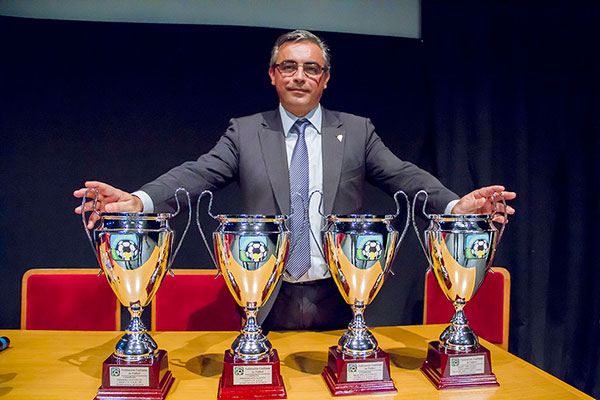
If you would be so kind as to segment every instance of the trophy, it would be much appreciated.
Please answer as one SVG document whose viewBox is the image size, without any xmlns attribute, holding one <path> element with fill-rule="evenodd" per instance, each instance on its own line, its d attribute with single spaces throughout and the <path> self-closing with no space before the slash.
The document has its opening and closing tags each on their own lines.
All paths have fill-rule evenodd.
<svg viewBox="0 0 600 400">
<path fill-rule="evenodd" d="M 438 340 L 429 343 L 427 357 L 420 369 L 437 389 L 447 389 L 488 386 L 499 386 L 496 377 L 492 372 L 490 351 L 480 344 L 463 311 L 464 306 L 476 293 L 490 269 L 494 254 L 507 222 L 507 214 L 499 212 L 496 197 L 499 193 L 493 194 L 494 210 L 493 215 L 479 214 L 456 215 L 452 214 L 430 215 L 425 212 L 428 195 L 422 190 L 416 194 L 413 204 L 413 225 L 430 266 L 442 290 L 455 307 L 455 313 Z M 424 192 L 423 214 L 430 220 L 430 225 L 425 231 L 426 248 L 421 239 L 414 217 L 414 213 L 417 197 Z M 504 214 L 504 220 L 499 232 L 492 222 L 494 217 L 499 214 Z M 504 198 L 500 192 L 501 200 L 506 211 L 506 204 Z"/>
<path fill-rule="evenodd" d="M 289 246 L 289 232 L 285 225 L 286 216 L 246 215 L 213 215 L 211 211 L 213 198 L 212 191 L 203 191 L 200 196 L 197 205 L 197 224 L 204 242 L 215 265 L 224 278 L 229 289 L 239 306 L 243 308 L 245 313 L 245 324 L 229 349 L 225 351 L 223 373 L 219 382 L 218 399 L 243 399 L 247 398 L 278 399 L 287 398 L 285 387 L 280 372 L 280 363 L 278 354 L 262 331 L 256 320 L 257 311 L 267 300 L 279 281 L 287 258 Z M 214 256 L 201 226 L 199 216 L 200 201 L 205 194 L 210 196 L 208 214 L 220 224 L 213 234 Z"/>
<path fill-rule="evenodd" d="M 407 195 L 399 190 L 394 196 L 397 208 L 395 215 L 373 215 L 369 214 L 333 215 L 325 216 L 326 224 L 322 231 L 323 247 L 325 251 L 323 256 L 329 267 L 332 276 L 345 301 L 351 306 L 354 315 L 346 331 L 339 340 L 337 346 L 330 347 L 328 353 L 328 363 L 322 371 L 322 377 L 333 395 L 372 394 L 398 392 L 390 376 L 390 363 L 388 353 L 379 348 L 377 341 L 365 324 L 364 315 L 365 308 L 375 297 L 389 272 L 397 250 L 404 237 L 409 226 L 410 216 L 410 205 Z M 400 212 L 398 194 L 405 196 L 407 210 L 406 224 L 401 235 L 391 224 Z"/>
<path fill-rule="evenodd" d="M 173 384 L 174 379 L 168 367 L 168 359 L 166 350 L 159 350 L 157 344 L 148 333 L 141 319 L 142 311 L 152 300 L 178 252 L 191 221 L 191 204 L 188 192 L 180 187 L 175 193 L 177 204 L 177 210 L 174 214 L 166 213 L 153 214 L 145 213 L 97 213 L 96 206 L 98 195 L 97 189 L 87 189 L 82 200 L 82 219 L 85 230 L 102 270 L 106 276 L 109 284 L 122 304 L 129 309 L 131 320 L 124 334 L 118 342 L 114 352 L 103 363 L 102 382 L 95 400 L 122 399 L 164 399 Z M 177 196 L 180 191 L 186 192 L 189 208 L 188 223 L 176 249 L 172 251 L 174 233 L 169 226 L 169 220 L 180 212 L 179 200 Z M 100 225 L 90 234 L 83 209 L 89 190 L 94 190 L 93 212 L 100 217 Z"/>
</svg>

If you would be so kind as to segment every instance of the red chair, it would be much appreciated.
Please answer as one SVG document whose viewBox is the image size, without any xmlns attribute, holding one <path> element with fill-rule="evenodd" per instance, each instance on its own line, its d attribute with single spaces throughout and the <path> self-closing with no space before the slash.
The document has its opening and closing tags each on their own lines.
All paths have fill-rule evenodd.
<svg viewBox="0 0 600 400">
<path fill-rule="evenodd" d="M 104 276 L 97 276 L 100 269 L 30 269 L 24 275 L 22 281 L 21 329 L 32 330 L 69 330 L 92 331 L 114 331 L 120 329 L 120 304 Z"/>
<path fill-rule="evenodd" d="M 471 327 L 476 334 L 490 342 L 495 344 L 508 351 L 510 292 L 510 274 L 505 268 L 495 267 L 488 274 L 478 291 L 466 305 L 464 309 L 465 315 L 469 321 Z M 428 270 L 425 281 L 425 287 L 423 324 L 448 324 L 454 313 L 454 307 L 442 291 L 432 271 Z"/>
<path fill-rule="evenodd" d="M 241 316 L 236 302 L 230 293 L 222 276 L 215 279 L 217 270 L 195 269 L 173 269 L 175 276 L 166 275 L 151 305 L 152 315 L 152 322 L 151 326 L 153 331 L 238 331 L 241 327 Z"/>
</svg>

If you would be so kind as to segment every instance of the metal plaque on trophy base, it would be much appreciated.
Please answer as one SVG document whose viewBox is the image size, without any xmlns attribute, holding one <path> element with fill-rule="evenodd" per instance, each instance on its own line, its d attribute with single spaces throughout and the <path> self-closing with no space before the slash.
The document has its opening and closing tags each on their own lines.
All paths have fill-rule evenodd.
<svg viewBox="0 0 600 400">
<path fill-rule="evenodd" d="M 491 358 L 490 351 L 480 344 L 476 350 L 472 350 L 468 353 L 442 348 L 439 341 L 429 342 L 427 357 L 420 369 L 437 389 L 452 389 L 489 386 L 499 386 L 495 375 L 491 369 Z"/>
<path fill-rule="evenodd" d="M 286 216 L 280 215 L 271 216 L 261 215 L 220 215 L 214 216 L 211 212 L 213 198 L 211 191 L 204 191 L 199 197 L 197 205 L 197 224 L 204 242 L 217 268 L 224 278 L 228 288 L 239 306 L 243 308 L 246 315 L 245 324 L 229 349 L 225 353 L 223 374 L 220 381 L 218 399 L 245 399 L 249 398 L 272 399 L 287 398 L 283 380 L 280 375 L 280 362 L 277 353 L 257 322 L 256 317 L 258 310 L 268 299 L 281 277 L 289 249 L 289 231 L 285 225 Z M 220 223 L 213 235 L 215 257 L 200 224 L 199 213 L 200 201 L 205 194 L 210 196 L 208 214 Z"/>
<path fill-rule="evenodd" d="M 488 273 L 498 244 L 507 221 L 507 215 L 498 211 L 495 193 L 493 197 L 494 211 L 492 215 L 480 214 L 455 215 L 451 214 L 430 215 L 425 212 L 427 192 L 421 191 L 415 196 L 413 207 L 413 224 L 419 240 L 439 285 L 448 299 L 453 302 L 455 313 L 438 341 L 430 342 L 426 359 L 420 369 L 437 389 L 449 389 L 494 386 L 500 385 L 492 372 L 490 351 L 479 343 L 478 337 L 469 326 L 469 322 L 464 313 L 464 306 L 475 295 Z M 427 245 L 423 244 L 414 217 L 417 197 L 424 193 L 423 213 L 430 221 L 430 225 L 425 231 L 425 240 Z M 498 214 L 503 214 L 503 223 L 499 233 L 492 220 Z M 506 203 L 500 193 L 503 204 L 506 211 Z"/>
<path fill-rule="evenodd" d="M 363 357 L 353 357 L 344 355 L 336 346 L 329 347 L 328 358 L 328 364 L 324 369 L 321 374 L 332 395 L 335 396 L 377 394 L 384 393 L 395 393 L 397 390 L 390 376 L 390 363 L 388 353 L 380 349 L 369 356 Z"/>
<path fill-rule="evenodd" d="M 364 319 L 364 309 L 375 298 L 390 270 L 393 260 L 409 226 L 410 216 L 410 204 L 405 193 L 399 190 L 394 196 L 397 206 L 396 215 L 375 215 L 369 214 L 333 215 L 325 216 L 326 224 L 322 231 L 322 239 L 325 252 L 323 256 L 329 267 L 332 277 L 345 301 L 351 306 L 354 316 L 346 331 L 339 340 L 337 345 L 329 349 L 328 365 L 324 367 L 322 375 L 333 396 L 398 392 L 389 374 L 389 355 L 378 347 L 378 342 L 368 328 Z M 399 193 L 406 198 L 407 215 L 405 227 L 401 235 L 393 226 L 392 221 L 400 214 Z"/>
<path fill-rule="evenodd" d="M 122 304 L 129 309 L 131 320 L 124 334 L 118 342 L 114 351 L 103 363 L 102 384 L 95 399 L 100 400 L 115 400 L 119 399 L 138 400 L 164 400 L 175 379 L 168 368 L 168 358 L 165 350 L 159 350 L 156 343 L 147 331 L 141 319 L 142 311 L 153 299 L 166 273 L 169 269 L 179 249 L 191 221 L 191 203 L 188 192 L 180 187 L 175 193 L 178 208 L 174 214 L 166 213 L 155 214 L 141 213 L 97 213 L 96 208 L 98 194 L 96 190 L 92 208 L 99 218 L 100 225 L 94 229 L 92 235 L 88 230 L 83 210 L 82 219 L 86 233 L 108 282 Z M 169 220 L 178 214 L 180 209 L 177 195 L 179 191 L 185 192 L 190 207 L 187 225 L 176 249 L 172 250 L 174 232 L 169 225 Z M 82 211 L 87 197 L 88 189 L 82 200 Z"/>
<path fill-rule="evenodd" d="M 158 350 L 156 355 L 153 359 L 131 362 L 120 359 L 112 355 L 107 358 L 103 364 L 102 377 L 102 385 L 99 389 L 97 395 L 94 400 L 142 399 L 155 400 L 164 400 L 174 381 L 171 371 L 168 368 L 168 359 L 166 351 L 162 350 Z"/>
<path fill-rule="evenodd" d="M 219 399 L 247 399 L 251 398 L 262 399 L 285 399 L 287 396 L 283 380 L 280 371 L 280 360 L 277 352 L 274 348 L 267 357 L 255 361 L 239 359 L 229 350 L 225 351 L 223 375 L 220 378 L 218 396 Z"/>
</svg>

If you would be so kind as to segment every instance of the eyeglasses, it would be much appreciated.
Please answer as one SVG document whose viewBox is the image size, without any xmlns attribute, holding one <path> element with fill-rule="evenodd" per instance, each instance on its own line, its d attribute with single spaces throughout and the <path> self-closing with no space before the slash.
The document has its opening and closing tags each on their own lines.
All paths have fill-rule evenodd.
<svg viewBox="0 0 600 400">
<path fill-rule="evenodd" d="M 287 60 L 280 63 L 274 65 L 279 71 L 282 75 L 286 76 L 290 76 L 295 74 L 299 67 L 299 64 L 295 61 Z M 308 62 L 306 63 L 300 64 L 305 74 L 310 77 L 318 77 L 327 69 L 315 62 Z"/>
</svg>

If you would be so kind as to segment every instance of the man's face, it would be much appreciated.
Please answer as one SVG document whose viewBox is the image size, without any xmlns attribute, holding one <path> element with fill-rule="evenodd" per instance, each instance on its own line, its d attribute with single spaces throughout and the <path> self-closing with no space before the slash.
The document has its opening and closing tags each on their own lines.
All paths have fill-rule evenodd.
<svg viewBox="0 0 600 400">
<path fill-rule="evenodd" d="M 318 76 L 307 75 L 302 66 L 305 63 L 317 63 L 323 68 L 325 64 L 320 47 L 312 42 L 302 41 L 300 42 L 288 42 L 283 44 L 279 49 L 276 63 L 279 64 L 285 61 L 293 61 L 297 63 L 299 67 L 292 75 L 282 74 L 276 66 L 269 69 L 269 75 L 272 83 L 276 88 L 281 103 L 285 109 L 298 117 L 303 117 L 319 104 L 323 91 L 327 86 L 330 74 L 326 71 Z"/>
</svg>

